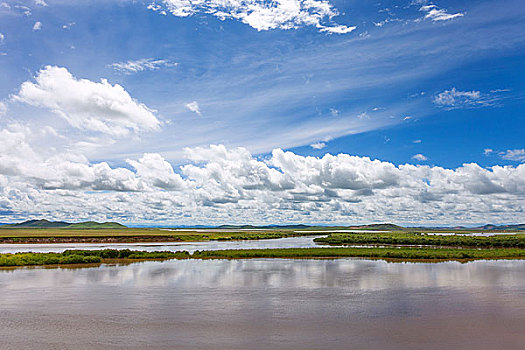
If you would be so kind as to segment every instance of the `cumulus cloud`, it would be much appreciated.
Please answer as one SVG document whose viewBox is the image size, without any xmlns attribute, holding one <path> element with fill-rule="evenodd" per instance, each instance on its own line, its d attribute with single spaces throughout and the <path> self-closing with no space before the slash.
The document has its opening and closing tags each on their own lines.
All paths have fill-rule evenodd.
<svg viewBox="0 0 525 350">
<path fill-rule="evenodd" d="M 163 59 L 143 58 L 144 59 L 133 60 L 129 60 L 125 62 L 121 62 L 115 63 L 108 65 L 108 67 L 122 73 L 129 74 L 145 71 L 158 70 L 164 68 L 174 67 L 178 65 L 178 63 Z"/>
<path fill-rule="evenodd" d="M 184 182 L 179 174 L 175 174 L 171 165 L 159 154 L 149 153 L 151 154 L 145 154 L 138 161 L 132 160 L 127 161 L 136 171 L 136 175 L 145 182 L 156 187 L 168 190 L 180 189 L 184 187 Z"/>
<path fill-rule="evenodd" d="M 505 152 L 500 152 L 500 154 L 501 158 L 514 161 L 523 162 L 525 161 L 525 149 L 514 149 L 510 150 L 506 150 Z"/>
<path fill-rule="evenodd" d="M 189 103 L 188 103 L 185 105 L 187 109 L 199 115 L 201 115 L 200 109 L 199 105 L 197 101 L 193 101 Z"/>
<path fill-rule="evenodd" d="M 426 161 L 428 158 L 422 154 L 416 154 L 411 157 L 411 158 L 418 161 Z"/>
<path fill-rule="evenodd" d="M 460 91 L 454 87 L 449 90 L 446 90 L 434 96 L 433 101 L 436 105 L 447 109 L 470 108 L 486 107 L 495 105 L 499 99 L 496 95 L 485 94 L 475 90 L 469 91 Z"/>
<path fill-rule="evenodd" d="M 431 5 L 426 5 L 421 7 L 419 11 L 426 12 L 425 19 L 429 19 L 433 21 L 444 21 L 459 17 L 463 17 L 464 13 L 459 12 L 454 14 L 449 14 L 446 9 L 441 9 L 436 6 L 437 5 L 429 4 Z"/>
<path fill-rule="evenodd" d="M 131 131 L 135 132 L 159 129 L 160 122 L 155 116 L 153 110 L 133 99 L 123 87 L 117 84 L 113 85 L 103 78 L 99 83 L 84 79 L 77 79 L 65 68 L 53 66 L 48 66 L 38 72 L 35 78 L 35 82 L 28 81 L 23 83 L 18 94 L 11 97 L 15 101 L 22 102 L 34 106 L 49 109 L 66 120 L 75 128 L 90 130 L 116 136 L 127 136 Z"/>
<path fill-rule="evenodd" d="M 276 148 L 269 157 L 257 158 L 244 148 L 228 148 L 222 145 L 184 149 L 187 163 L 174 167 L 158 153 L 148 153 L 137 159 L 126 160 L 130 168 L 112 167 L 105 162 L 91 163 L 82 155 L 66 152 L 47 156 L 30 145 L 31 131 L 22 126 L 0 130 L 0 203 L 3 209 L 21 216 L 31 213 L 56 218 L 74 217 L 95 219 L 98 214 L 104 218 L 132 222 L 143 222 L 191 224 L 307 222 L 332 224 L 387 221 L 442 224 L 517 221 L 522 220 L 525 207 L 525 164 L 514 166 L 495 166 L 487 169 L 473 163 L 453 169 L 407 164 L 397 166 L 388 162 L 344 154 L 307 157 Z"/>
<path fill-rule="evenodd" d="M 356 26 L 349 26 L 333 23 L 332 18 L 340 14 L 327 0 L 280 0 L 276 1 L 258 0 L 211 0 L 207 1 L 197 0 L 159 0 L 150 4 L 148 8 L 163 14 L 169 13 L 178 17 L 187 17 L 199 13 L 210 14 L 222 20 L 229 19 L 238 20 L 258 30 L 283 29 L 289 29 L 307 26 L 314 26 L 323 32 L 339 34 L 345 34 L 354 30 Z"/>
<path fill-rule="evenodd" d="M 42 26 L 42 23 L 38 21 L 34 23 L 33 27 L 33 31 L 37 31 L 41 30 Z"/>
</svg>

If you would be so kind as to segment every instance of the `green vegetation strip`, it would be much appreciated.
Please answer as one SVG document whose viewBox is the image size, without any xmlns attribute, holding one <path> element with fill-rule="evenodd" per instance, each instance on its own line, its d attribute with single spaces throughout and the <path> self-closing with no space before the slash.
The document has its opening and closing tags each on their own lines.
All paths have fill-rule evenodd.
<svg viewBox="0 0 525 350">
<path fill-rule="evenodd" d="M 259 258 L 337 258 L 352 257 L 434 261 L 458 260 L 462 261 L 482 259 L 525 259 L 525 249 L 451 249 L 413 248 L 293 248 L 291 249 L 257 249 L 235 250 L 197 251 L 192 254 L 184 252 L 157 251 L 153 252 L 124 250 L 68 250 L 62 253 L 30 253 L 0 254 L 0 266 L 20 266 L 101 263 L 110 259 L 143 260 L 188 259 L 236 259 Z"/>
<path fill-rule="evenodd" d="M 326 237 L 321 237 L 314 239 L 315 242 L 333 245 L 352 244 L 383 245 L 387 244 L 396 245 L 421 245 L 444 246 L 470 247 L 489 248 L 525 248 L 525 234 L 503 235 L 498 235 L 487 237 L 477 236 L 455 235 L 446 236 L 421 234 L 417 233 L 407 233 L 393 232 L 391 233 L 346 233 L 342 234 L 338 233 L 331 234 Z"/>
</svg>

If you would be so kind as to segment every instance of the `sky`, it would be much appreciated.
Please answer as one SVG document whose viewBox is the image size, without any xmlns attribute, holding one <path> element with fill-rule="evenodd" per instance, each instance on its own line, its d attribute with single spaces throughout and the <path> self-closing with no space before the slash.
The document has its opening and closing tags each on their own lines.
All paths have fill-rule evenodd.
<svg viewBox="0 0 525 350">
<path fill-rule="evenodd" d="M 525 223 L 525 4 L 520 0 L 441 1 L 415 0 L 383 1 L 322 0 L 36 0 L 18 1 L 0 0 L 0 222 L 17 222 L 29 219 L 117 221 L 137 225 L 303 224 L 341 225 L 389 222 L 405 225 L 464 225 Z"/>
</svg>

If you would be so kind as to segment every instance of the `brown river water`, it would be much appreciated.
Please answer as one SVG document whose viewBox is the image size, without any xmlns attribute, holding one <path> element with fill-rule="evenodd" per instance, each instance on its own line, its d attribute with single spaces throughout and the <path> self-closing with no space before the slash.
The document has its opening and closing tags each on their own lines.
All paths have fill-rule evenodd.
<svg viewBox="0 0 525 350">
<path fill-rule="evenodd" d="M 319 260 L 258 259 L 254 260 L 179 260 L 77 268 L 27 268 L 0 270 L 0 349 L 400 349 L 523 349 L 525 342 L 525 261 L 480 261 L 461 264 L 457 262 L 437 263 L 389 263 L 384 261 L 355 259 Z"/>
</svg>

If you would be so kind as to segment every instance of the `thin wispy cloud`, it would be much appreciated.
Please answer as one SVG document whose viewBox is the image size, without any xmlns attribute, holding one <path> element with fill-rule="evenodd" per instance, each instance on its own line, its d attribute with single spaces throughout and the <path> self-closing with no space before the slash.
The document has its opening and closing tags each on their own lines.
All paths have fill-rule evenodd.
<svg viewBox="0 0 525 350">
<path fill-rule="evenodd" d="M 74 22 L 70 22 L 65 24 L 61 27 L 64 29 L 69 29 L 77 23 Z"/>
<path fill-rule="evenodd" d="M 146 71 L 151 71 L 158 70 L 164 68 L 169 68 L 176 67 L 179 63 L 164 59 L 144 58 L 143 59 L 133 60 L 127 60 L 129 61 L 115 63 L 108 65 L 108 67 L 118 72 L 126 74 L 131 74 Z"/>
<path fill-rule="evenodd" d="M 498 95 L 484 93 L 475 90 L 465 91 L 458 90 L 454 87 L 449 90 L 446 90 L 437 94 L 432 98 L 435 105 L 448 109 L 471 108 L 487 107 L 496 105 L 500 99 Z"/>
<path fill-rule="evenodd" d="M 31 16 L 32 15 L 31 8 L 27 7 L 28 6 L 19 5 L 15 5 L 14 8 L 17 11 L 21 12 L 27 17 Z"/>
<path fill-rule="evenodd" d="M 0 101 L 0 117 L 6 114 L 7 110 L 7 106 L 5 102 Z"/>
<path fill-rule="evenodd" d="M 500 152 L 499 154 L 503 159 L 508 160 L 520 162 L 525 162 L 525 149 L 509 149 L 511 150 L 507 150 L 504 152 Z"/>
<path fill-rule="evenodd" d="M 437 5 L 429 4 L 431 5 L 426 5 L 421 7 L 419 11 L 426 12 L 425 19 L 429 19 L 433 21 L 445 21 L 464 16 L 464 13 L 458 12 L 453 14 L 449 14 L 446 9 L 442 9 L 436 6 Z"/>
</svg>

